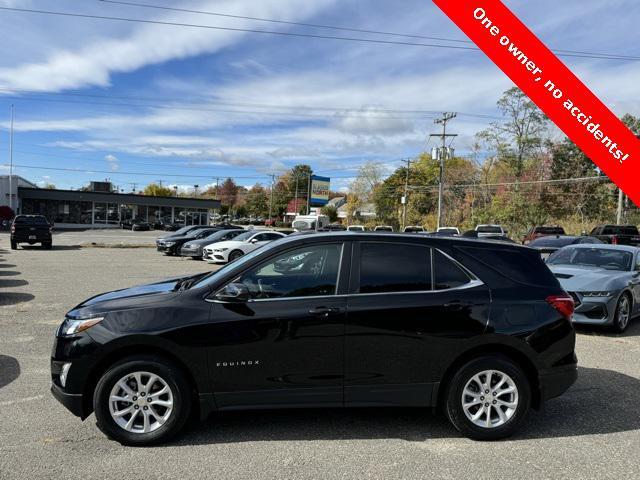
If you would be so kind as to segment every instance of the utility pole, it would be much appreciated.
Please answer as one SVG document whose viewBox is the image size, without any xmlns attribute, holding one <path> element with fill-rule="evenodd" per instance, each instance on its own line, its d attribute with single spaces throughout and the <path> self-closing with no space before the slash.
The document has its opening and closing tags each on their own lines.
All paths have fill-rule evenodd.
<svg viewBox="0 0 640 480">
<path fill-rule="evenodd" d="M 298 212 L 298 183 L 299 177 L 296 171 L 295 184 L 295 188 L 294 207 L 295 213 L 297 216 Z"/>
<path fill-rule="evenodd" d="M 307 176 L 308 180 L 307 191 L 307 202 L 306 214 L 309 215 L 310 213 L 310 207 L 311 187 L 311 173 L 308 173 Z"/>
<path fill-rule="evenodd" d="M 458 115 L 455 113 L 448 113 L 444 112 L 442 117 L 434 121 L 435 124 L 441 124 L 443 129 L 442 134 L 433 134 L 429 137 L 440 137 L 442 141 L 442 145 L 440 149 L 435 150 L 439 152 L 437 156 L 440 161 L 439 181 L 438 204 L 438 210 L 437 229 L 442 226 L 443 215 L 444 211 L 443 206 L 444 178 L 444 162 L 448 156 L 448 151 L 446 145 L 446 141 L 448 137 L 454 138 L 458 134 L 446 134 L 446 127 L 448 122 Z"/>
<path fill-rule="evenodd" d="M 12 180 L 13 172 L 13 139 L 14 117 L 14 106 L 12 103 L 11 108 L 10 133 L 9 146 L 9 161 L 10 165 L 9 176 L 9 208 L 13 211 L 13 193 L 12 189 L 13 185 L 13 178 Z"/>
<path fill-rule="evenodd" d="M 164 180 L 160 179 L 158 181 L 159 186 L 162 187 L 163 185 L 163 181 Z"/>
<path fill-rule="evenodd" d="M 135 193 L 136 191 L 137 185 L 138 184 L 133 182 L 131 183 L 130 184 L 132 188 L 132 192 Z"/>
<path fill-rule="evenodd" d="M 622 224 L 623 215 L 624 199 L 624 194 L 622 190 L 623 189 L 619 189 L 618 201 L 617 214 L 617 224 L 620 225 Z"/>
<path fill-rule="evenodd" d="M 402 231 L 406 226 L 406 218 L 408 199 L 408 188 L 409 180 L 410 164 L 412 163 L 412 159 L 402 160 L 407 163 L 406 170 L 406 174 L 404 191 L 404 195 L 402 198 L 403 213 L 402 214 Z"/>
<path fill-rule="evenodd" d="M 271 180 L 270 198 L 269 209 L 269 226 L 272 226 L 272 214 L 273 196 L 274 182 L 275 176 L 274 174 L 270 174 Z"/>
</svg>

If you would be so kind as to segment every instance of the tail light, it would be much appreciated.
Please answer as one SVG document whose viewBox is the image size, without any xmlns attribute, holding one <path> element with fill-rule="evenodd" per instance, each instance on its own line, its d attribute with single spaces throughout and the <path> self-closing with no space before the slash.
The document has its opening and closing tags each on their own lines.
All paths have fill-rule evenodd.
<svg viewBox="0 0 640 480">
<path fill-rule="evenodd" d="M 567 319 L 571 319 L 575 309 L 575 303 L 573 298 L 570 295 L 567 294 L 563 295 L 558 295 L 550 296 L 546 298 L 547 303 L 548 303 Z"/>
<path fill-rule="evenodd" d="M 15 224 L 12 224 L 11 227 L 11 233 L 15 233 Z"/>
<path fill-rule="evenodd" d="M 618 243 L 618 237 L 614 235 L 612 238 L 612 243 L 613 245 L 617 245 Z"/>
</svg>

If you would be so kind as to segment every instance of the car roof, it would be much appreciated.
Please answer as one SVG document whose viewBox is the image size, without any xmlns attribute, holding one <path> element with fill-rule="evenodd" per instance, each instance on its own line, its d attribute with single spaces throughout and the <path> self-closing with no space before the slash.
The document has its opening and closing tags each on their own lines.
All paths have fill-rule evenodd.
<svg viewBox="0 0 640 480">
<path fill-rule="evenodd" d="M 570 245 L 564 248 L 587 249 L 595 249 L 593 248 L 609 250 L 626 251 L 631 253 L 635 253 L 640 251 L 640 249 L 637 247 L 625 245 L 598 244 L 597 244 L 581 244 L 577 245 Z"/>
<path fill-rule="evenodd" d="M 524 250 L 537 251 L 528 247 L 513 243 L 489 239 L 471 237 L 471 238 L 460 237 L 419 235 L 407 235 L 406 233 L 394 232 L 376 232 L 335 231 L 333 232 L 319 232 L 315 233 L 309 237 L 302 235 L 287 236 L 285 239 L 276 241 L 281 245 L 285 243 L 301 243 L 308 242 L 310 238 L 321 240 L 352 241 L 380 241 L 380 239 L 385 239 L 399 243 L 428 243 L 438 245 L 442 245 L 444 247 L 452 245 L 465 246 L 476 246 L 483 245 L 505 249 L 520 249 Z"/>
</svg>

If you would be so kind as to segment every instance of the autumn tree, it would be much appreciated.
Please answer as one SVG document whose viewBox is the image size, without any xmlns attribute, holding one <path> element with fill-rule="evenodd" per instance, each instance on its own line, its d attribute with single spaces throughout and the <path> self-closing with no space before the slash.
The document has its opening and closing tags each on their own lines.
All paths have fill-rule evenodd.
<svg viewBox="0 0 640 480">
<path fill-rule="evenodd" d="M 267 190 L 259 183 L 257 183 L 245 194 L 245 206 L 248 214 L 254 216 L 264 216 L 268 215 L 269 202 Z"/>
<path fill-rule="evenodd" d="M 152 183 L 146 186 L 142 192 L 144 195 L 153 196 L 171 196 L 174 194 L 174 190 L 171 188 L 159 185 L 160 184 Z"/>
</svg>

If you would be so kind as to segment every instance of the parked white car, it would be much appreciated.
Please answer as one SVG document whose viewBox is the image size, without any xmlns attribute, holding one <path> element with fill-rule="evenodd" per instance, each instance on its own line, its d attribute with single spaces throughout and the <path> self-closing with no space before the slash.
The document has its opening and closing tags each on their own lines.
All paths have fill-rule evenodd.
<svg viewBox="0 0 640 480">
<path fill-rule="evenodd" d="M 231 262 L 256 249 L 272 241 L 285 237 L 287 236 L 281 232 L 265 231 L 258 231 L 252 230 L 237 236 L 232 240 L 216 243 L 208 246 L 203 249 L 203 258 L 209 263 L 224 263 Z"/>
<path fill-rule="evenodd" d="M 495 236 L 506 236 L 506 232 L 501 225 L 483 224 L 485 225 L 477 225 L 475 229 L 478 237 Z"/>
<path fill-rule="evenodd" d="M 461 233 L 458 227 L 441 227 L 437 229 L 436 233 L 445 236 L 449 235 L 454 236 L 459 236 Z"/>
<path fill-rule="evenodd" d="M 362 232 L 366 231 L 365 230 L 365 227 L 361 225 L 351 225 L 347 227 L 347 231 Z"/>
</svg>

